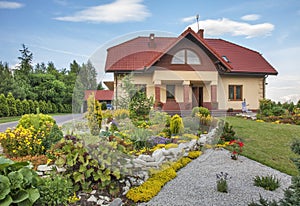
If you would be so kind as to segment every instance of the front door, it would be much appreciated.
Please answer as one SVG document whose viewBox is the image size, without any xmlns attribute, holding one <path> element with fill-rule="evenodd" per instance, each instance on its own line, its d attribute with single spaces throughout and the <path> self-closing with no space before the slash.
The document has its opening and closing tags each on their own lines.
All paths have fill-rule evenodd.
<svg viewBox="0 0 300 206">
<path fill-rule="evenodd" d="M 203 106 L 203 87 L 192 87 L 192 106 L 194 107 L 198 107 Z"/>
</svg>

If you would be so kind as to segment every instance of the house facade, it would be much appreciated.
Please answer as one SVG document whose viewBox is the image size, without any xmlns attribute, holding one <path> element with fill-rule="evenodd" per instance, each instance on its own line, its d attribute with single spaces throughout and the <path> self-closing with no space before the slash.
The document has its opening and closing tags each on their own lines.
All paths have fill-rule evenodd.
<svg viewBox="0 0 300 206">
<path fill-rule="evenodd" d="M 227 110 L 230 108 L 234 110 L 241 110 L 242 101 L 245 99 L 250 110 L 257 110 L 259 107 L 259 100 L 265 97 L 265 82 L 268 75 L 277 75 L 277 71 L 257 52 L 230 42 L 220 39 L 210 39 L 204 38 L 204 31 L 199 29 L 198 34 L 189 28 L 178 37 L 155 37 L 154 33 L 147 37 L 138 37 L 115 46 L 108 49 L 105 70 L 114 73 L 114 99 L 118 99 L 119 96 L 123 94 L 122 80 L 125 75 L 133 74 L 133 83 L 139 88 L 146 92 L 147 96 L 153 96 L 157 106 L 162 106 L 163 111 L 177 111 L 190 110 L 196 106 L 203 106 L 211 110 Z"/>
</svg>

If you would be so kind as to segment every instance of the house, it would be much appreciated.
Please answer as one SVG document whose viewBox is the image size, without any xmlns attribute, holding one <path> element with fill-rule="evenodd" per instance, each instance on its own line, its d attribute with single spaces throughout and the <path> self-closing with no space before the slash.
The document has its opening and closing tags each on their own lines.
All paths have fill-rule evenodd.
<svg viewBox="0 0 300 206">
<path fill-rule="evenodd" d="M 241 111 L 242 105 L 242 101 L 245 99 L 250 110 L 257 110 L 259 107 L 259 100 L 265 97 L 265 83 L 268 75 L 277 75 L 277 71 L 265 60 L 261 54 L 255 51 L 233 43 L 220 39 L 214 39 L 204 38 L 204 30 L 200 29 L 196 34 L 191 28 L 187 28 L 182 34 L 177 37 L 156 37 L 154 33 L 147 37 L 138 37 L 107 49 L 107 56 L 105 70 L 114 74 L 114 98 L 117 99 L 124 92 L 122 88 L 122 78 L 126 75 L 133 74 L 133 81 L 137 88 L 141 88 L 146 92 L 147 96 L 153 96 L 157 105 L 161 104 L 163 110 L 169 112 L 190 110 L 196 106 L 202 106 L 212 110 L 224 111 L 230 109 Z"/>
<path fill-rule="evenodd" d="M 101 103 L 106 102 L 104 103 L 112 105 L 112 101 L 114 96 L 114 91 L 112 90 L 85 90 L 84 98 L 83 111 L 87 111 L 87 101 L 90 95 L 94 95 L 95 96 L 95 100 L 99 101 Z"/>
</svg>

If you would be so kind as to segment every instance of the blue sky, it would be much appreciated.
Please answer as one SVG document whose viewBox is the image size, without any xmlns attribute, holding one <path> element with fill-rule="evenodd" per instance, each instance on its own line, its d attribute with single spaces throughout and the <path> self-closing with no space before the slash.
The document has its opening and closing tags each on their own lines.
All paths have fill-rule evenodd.
<svg viewBox="0 0 300 206">
<path fill-rule="evenodd" d="M 195 17 L 199 13 L 199 27 L 205 29 L 205 37 L 214 38 L 221 38 L 255 50 L 261 53 L 279 72 L 278 76 L 268 78 L 267 97 L 277 101 L 300 100 L 300 67 L 297 60 L 300 53 L 300 0 L 251 0 L 247 1 L 235 0 L 217 0 L 213 1 L 195 0 L 176 1 L 172 0 L 159 1 L 155 0 L 55 0 L 42 1 L 38 0 L 23 0 L 0 1 L 0 23 L 1 27 L 0 44 L 0 61 L 8 62 L 11 67 L 18 63 L 19 50 L 24 42 L 34 54 L 34 63 L 53 61 L 57 68 L 67 68 L 74 59 L 81 64 L 91 58 L 104 63 L 106 48 L 124 40 L 139 35 L 148 35 L 155 30 L 156 35 L 168 35 L 177 36 L 189 26 L 196 30 Z M 103 71 L 101 64 L 97 65 L 98 74 Z"/>
</svg>

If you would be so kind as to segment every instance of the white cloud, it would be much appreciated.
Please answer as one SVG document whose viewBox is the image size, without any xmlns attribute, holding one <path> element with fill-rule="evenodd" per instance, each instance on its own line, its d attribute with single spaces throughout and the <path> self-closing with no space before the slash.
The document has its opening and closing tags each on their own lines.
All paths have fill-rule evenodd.
<svg viewBox="0 0 300 206">
<path fill-rule="evenodd" d="M 231 20 L 226 18 L 221 18 L 223 19 L 208 19 L 203 21 L 199 21 L 200 28 L 202 28 L 205 30 L 205 34 L 209 36 L 218 36 L 226 34 L 229 34 L 235 36 L 246 36 L 246 38 L 251 38 L 259 36 L 263 36 L 270 35 L 271 33 L 274 29 L 274 25 L 270 23 L 252 24 L 241 22 Z M 197 23 L 192 23 L 194 24 L 189 25 L 192 29 L 196 31 L 197 29 Z"/>
<path fill-rule="evenodd" d="M 181 19 L 181 22 L 189 23 L 195 21 L 196 21 L 196 16 L 188 16 L 190 17 L 185 17 Z"/>
<path fill-rule="evenodd" d="M 0 1 L 0 9 L 17 9 L 23 7 L 24 5 L 20 3 L 16 2 L 4 1 Z"/>
<path fill-rule="evenodd" d="M 145 5 L 141 4 L 143 0 L 117 0 L 109 4 L 102 5 L 90 7 L 81 11 L 79 11 L 74 14 L 69 16 L 59 17 L 54 19 L 62 21 L 81 22 L 92 22 L 97 23 L 102 22 L 117 23 L 131 21 L 141 21 L 150 15 Z"/>
<path fill-rule="evenodd" d="M 248 14 L 250 15 L 245 15 L 241 17 L 242 20 L 247 21 L 254 21 L 260 19 L 260 15 L 254 14 Z"/>
</svg>

